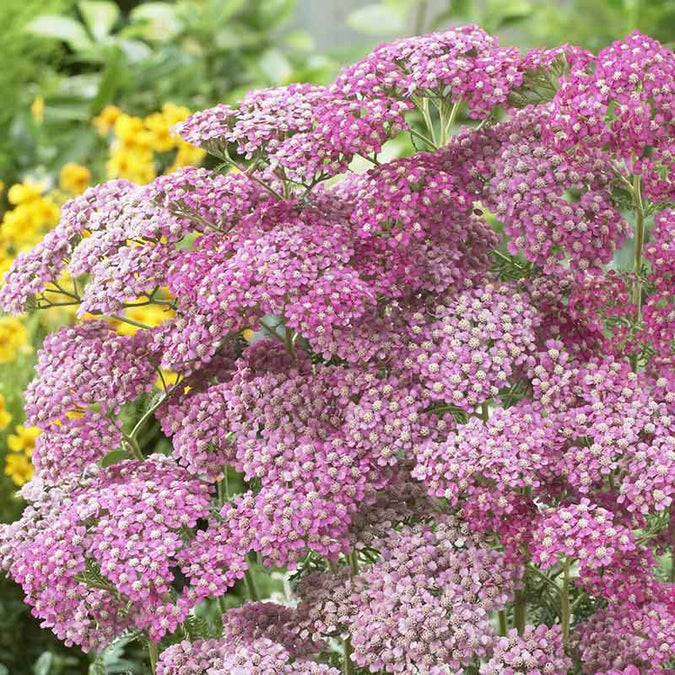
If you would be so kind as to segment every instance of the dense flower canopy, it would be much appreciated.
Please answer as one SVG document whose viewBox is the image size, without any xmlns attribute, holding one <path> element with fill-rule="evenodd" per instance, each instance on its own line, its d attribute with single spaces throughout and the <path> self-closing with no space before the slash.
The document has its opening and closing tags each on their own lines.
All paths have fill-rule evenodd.
<svg viewBox="0 0 675 675">
<path fill-rule="evenodd" d="M 672 186 L 675 55 L 647 36 L 635 34 L 595 55 L 570 46 L 522 54 L 471 26 L 379 46 L 329 86 L 295 85 L 248 93 L 241 102 L 196 113 L 177 126 L 177 133 L 225 163 L 213 169 L 185 168 L 142 187 L 120 180 L 91 188 L 65 206 L 58 226 L 6 273 L 0 304 L 14 313 L 59 304 L 77 304 L 81 322 L 47 337 L 26 397 L 27 418 L 41 430 L 34 452 L 36 476 L 21 492 L 29 504 L 20 520 L 0 527 L 0 562 L 22 586 L 35 615 L 66 642 L 98 650 L 131 629 L 143 632 L 158 655 L 151 665 L 165 675 L 374 672 L 436 675 L 469 674 L 661 673 L 675 666 L 675 584 L 666 580 L 675 547 L 675 224 Z M 221 635 L 196 638 L 185 628 L 198 606 L 227 594 L 256 562 L 293 571 L 294 607 L 253 601 L 223 614 Z M 129 308 L 149 305 L 166 314 L 162 322 L 127 333 L 115 330 Z M 403 133 L 413 141 L 413 154 L 382 161 L 383 145 Z M 612 261 L 628 244 L 636 261 L 629 271 Z M 149 446 L 142 433 L 153 424 L 162 447 Z M 235 473 L 242 488 L 230 493 L 227 478 Z"/>
</svg>

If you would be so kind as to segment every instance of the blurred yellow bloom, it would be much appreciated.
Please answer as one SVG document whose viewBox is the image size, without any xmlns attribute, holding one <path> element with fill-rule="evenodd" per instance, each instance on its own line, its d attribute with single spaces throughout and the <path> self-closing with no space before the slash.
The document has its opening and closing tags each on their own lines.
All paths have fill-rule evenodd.
<svg viewBox="0 0 675 675">
<path fill-rule="evenodd" d="M 21 425 L 16 425 L 14 434 L 10 434 L 7 438 L 7 445 L 10 450 L 17 453 L 23 453 L 30 457 L 32 455 L 37 439 L 41 433 L 40 429 L 34 426 L 28 427 Z"/>
<path fill-rule="evenodd" d="M 79 419 L 83 417 L 85 413 L 81 410 L 77 409 L 73 409 L 66 412 L 65 417 L 69 419 Z M 63 422 L 62 419 L 57 418 L 49 421 L 51 423 L 58 427 L 62 426 Z"/>
<path fill-rule="evenodd" d="M 148 305 L 146 306 L 126 308 L 123 315 L 130 319 L 151 327 L 156 327 L 166 320 L 174 317 L 176 313 L 172 310 L 158 305 Z M 128 335 L 135 334 L 140 328 L 131 324 L 120 322 L 117 328 L 117 332 L 122 335 Z"/>
<path fill-rule="evenodd" d="M 46 232 L 58 223 L 60 208 L 50 195 L 42 196 L 42 186 L 28 182 L 14 185 L 10 189 L 8 195 L 9 201 L 16 206 L 4 214 L 0 228 L 1 239 L 0 244 L 5 255 L 0 257 L 0 269 L 6 269 L 8 256 L 12 258 L 24 250 L 30 248 L 40 241 Z"/>
<path fill-rule="evenodd" d="M 0 430 L 4 430 L 8 426 L 12 419 L 11 415 L 7 412 L 6 407 L 6 400 L 4 395 L 0 394 Z"/>
<path fill-rule="evenodd" d="M 18 453 L 9 453 L 6 458 L 6 462 L 4 471 L 12 480 L 17 486 L 21 486 L 30 480 L 33 474 L 33 467 L 29 459 L 26 455 Z"/>
<path fill-rule="evenodd" d="M 242 332 L 242 336 L 247 342 L 251 342 L 253 339 L 255 334 L 253 330 L 251 329 L 244 329 Z"/>
<path fill-rule="evenodd" d="M 145 184 L 151 182 L 156 176 L 156 172 L 152 158 L 152 152 L 148 150 L 141 152 L 131 152 L 121 149 L 112 154 L 107 164 L 107 172 L 109 178 L 123 178 L 141 184 Z"/>
<path fill-rule="evenodd" d="M 63 166 L 60 173 L 59 182 L 61 189 L 77 195 L 81 194 L 89 187 L 91 180 L 91 173 L 87 167 L 70 161 Z"/>
<path fill-rule="evenodd" d="M 27 332 L 25 327 L 19 319 L 14 317 L 0 317 L 0 363 L 7 363 L 12 361 L 16 357 L 17 351 L 27 342 Z"/>
<path fill-rule="evenodd" d="M 153 113 L 145 118 L 144 123 L 150 134 L 150 146 L 154 152 L 166 152 L 174 148 L 176 140 L 172 133 L 165 117 L 162 113 Z"/>
<path fill-rule="evenodd" d="M 101 135 L 106 135 L 113 127 L 116 121 L 122 114 L 121 109 L 116 106 L 109 105 L 104 108 L 99 115 L 92 120 L 94 126 Z"/>
<path fill-rule="evenodd" d="M 123 114 L 116 119 L 114 126 L 114 134 L 121 147 L 129 151 L 150 149 L 151 134 L 145 127 L 143 120 L 139 117 Z"/>
<path fill-rule="evenodd" d="M 179 376 L 176 372 L 168 370 L 160 369 L 161 377 L 159 374 L 155 381 L 155 386 L 163 390 L 166 390 L 174 386 L 178 380 Z"/>
<path fill-rule="evenodd" d="M 155 112 L 143 118 L 126 114 L 116 108 L 105 115 L 107 108 L 93 121 L 97 128 L 107 131 L 112 128 L 114 136 L 110 156 L 107 163 L 107 174 L 109 179 L 122 178 L 144 185 L 155 179 L 165 158 L 155 156 L 175 151 L 173 161 L 163 173 L 171 173 L 182 167 L 199 164 L 206 155 L 206 151 L 190 145 L 172 133 L 172 127 L 184 120 L 191 114 L 188 108 L 170 103 L 165 103 L 160 111 Z"/>
<path fill-rule="evenodd" d="M 27 203 L 41 198 L 44 187 L 43 185 L 34 183 L 30 181 L 26 181 L 25 183 L 19 183 L 11 186 L 8 193 L 8 200 L 11 204 L 16 205 Z"/>
<path fill-rule="evenodd" d="M 33 101 L 30 108 L 32 116 L 37 123 L 40 124 L 44 121 L 44 114 L 45 104 L 43 96 L 38 95 Z"/>
<path fill-rule="evenodd" d="M 201 148 L 195 147 L 179 139 L 178 146 L 178 151 L 171 167 L 168 171 L 168 174 L 182 167 L 199 164 L 203 160 L 207 153 Z"/>
<path fill-rule="evenodd" d="M 171 127 L 183 121 L 191 114 L 189 109 L 184 106 L 178 106 L 170 102 L 163 104 L 162 113 L 168 126 Z"/>
<path fill-rule="evenodd" d="M 4 237 L 0 237 L 0 281 L 5 273 L 9 270 L 14 259 L 13 255 L 7 250 L 9 244 Z"/>
</svg>

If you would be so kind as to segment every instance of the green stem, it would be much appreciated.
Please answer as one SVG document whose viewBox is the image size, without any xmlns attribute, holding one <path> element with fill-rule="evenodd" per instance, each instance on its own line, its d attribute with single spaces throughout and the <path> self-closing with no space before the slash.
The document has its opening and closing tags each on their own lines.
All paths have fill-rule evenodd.
<svg viewBox="0 0 675 675">
<path fill-rule="evenodd" d="M 419 2 L 415 18 L 414 29 L 414 34 L 418 35 L 421 34 L 424 28 L 426 19 L 426 15 L 429 7 L 429 0 L 417 0 Z"/>
<path fill-rule="evenodd" d="M 431 140 L 428 137 L 421 133 L 411 128 L 409 130 L 412 136 L 419 138 L 421 140 L 431 147 L 435 149 L 435 147 Z"/>
<path fill-rule="evenodd" d="M 252 574 L 250 568 L 247 568 L 244 575 L 245 583 L 249 597 L 252 602 L 258 602 L 260 598 L 258 592 L 253 575 Z"/>
<path fill-rule="evenodd" d="M 422 114 L 427 130 L 429 133 L 430 138 L 433 149 L 438 149 L 439 145 L 437 141 L 435 128 L 431 116 L 429 109 L 429 100 L 425 97 L 422 102 L 422 104 L 419 108 Z"/>
<path fill-rule="evenodd" d="M 132 436 L 124 434 L 124 439 L 130 449 L 135 457 L 140 460 L 144 460 L 144 456 L 136 439 Z"/>
<path fill-rule="evenodd" d="M 527 619 L 527 603 L 525 594 L 523 590 L 516 590 L 514 596 L 513 623 L 519 634 L 523 634 Z"/>
<path fill-rule="evenodd" d="M 643 252 L 645 237 L 645 211 L 641 188 L 641 180 L 640 176 L 634 175 L 632 185 L 632 190 L 635 218 L 635 238 L 634 265 L 633 270 L 634 276 L 632 294 L 632 300 L 636 308 L 636 318 L 637 324 L 642 320 L 642 288 L 641 275 L 643 260 Z M 638 372 L 638 358 L 636 354 L 630 357 L 633 372 Z"/>
<path fill-rule="evenodd" d="M 153 327 L 125 316 L 120 315 L 116 315 L 104 316 L 103 314 L 102 318 L 106 319 L 111 319 L 131 325 L 142 329 L 149 330 Z"/>
<path fill-rule="evenodd" d="M 624 0 L 624 5 L 626 12 L 626 18 L 627 24 L 626 29 L 626 33 L 630 33 L 638 29 L 638 20 L 640 13 L 639 0 Z"/>
<path fill-rule="evenodd" d="M 564 564 L 563 571 L 563 582 L 560 590 L 561 612 L 561 626 L 563 641 L 566 645 L 569 637 L 571 615 L 571 611 L 569 599 L 570 565 L 569 561 L 566 557 Z"/>
<path fill-rule="evenodd" d="M 639 321 L 641 317 L 642 292 L 640 277 L 643 261 L 643 252 L 645 237 L 645 212 L 644 203 L 642 197 L 640 176 L 633 176 L 633 199 L 635 215 L 635 241 L 634 270 L 635 278 L 633 292 L 633 301 L 637 307 L 637 317 Z"/>
<path fill-rule="evenodd" d="M 355 576 L 359 574 L 359 569 L 358 558 L 356 552 L 352 551 L 348 556 L 350 566 L 351 576 Z"/>
<path fill-rule="evenodd" d="M 555 581 L 546 574 L 533 565 L 528 566 L 528 570 L 532 572 L 537 575 L 540 579 L 549 584 L 557 591 L 559 591 L 559 587 Z"/>
<path fill-rule="evenodd" d="M 671 551 L 671 566 L 669 574 L 669 582 L 671 583 L 675 583 L 675 547 L 674 545 Z"/>
<path fill-rule="evenodd" d="M 142 427 L 145 423 L 162 404 L 167 400 L 168 396 L 168 392 L 166 392 L 161 396 L 160 396 L 156 403 L 149 408 L 143 415 L 136 424 L 131 433 L 130 436 L 132 439 L 136 440 L 139 432 Z M 178 383 L 176 381 L 176 386 Z"/>
<path fill-rule="evenodd" d="M 442 105 L 440 113 L 441 117 L 440 126 L 441 124 L 441 138 L 440 145 L 441 147 L 445 146 L 450 135 L 451 130 L 462 102 L 462 98 L 458 98 L 451 108 L 450 113 L 447 119 L 445 119 L 445 105 Z"/>
<path fill-rule="evenodd" d="M 285 332 L 284 337 L 284 343 L 288 351 L 291 355 L 294 361 L 297 360 L 294 343 L 294 334 L 292 330 L 285 326 L 284 328 Z"/>
<path fill-rule="evenodd" d="M 502 636 L 506 636 L 508 632 L 508 628 L 507 615 L 505 610 L 499 610 L 498 614 L 499 628 L 499 634 Z"/>
<path fill-rule="evenodd" d="M 355 673 L 354 665 L 351 656 L 353 651 L 350 637 L 347 637 L 343 642 L 343 675 L 354 675 Z"/>
<path fill-rule="evenodd" d="M 224 470 L 224 475 L 222 479 L 217 482 L 217 496 L 218 506 L 221 507 L 229 500 L 228 487 L 227 466 Z"/>
<path fill-rule="evenodd" d="M 148 641 L 148 650 L 151 669 L 152 674 L 155 675 L 158 658 L 159 654 L 158 645 L 152 641 Z"/>
</svg>

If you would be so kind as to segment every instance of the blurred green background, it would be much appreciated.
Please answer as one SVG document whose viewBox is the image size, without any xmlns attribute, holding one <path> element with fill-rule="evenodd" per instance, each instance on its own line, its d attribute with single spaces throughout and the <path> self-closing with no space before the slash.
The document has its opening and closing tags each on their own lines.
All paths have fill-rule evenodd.
<svg viewBox="0 0 675 675">
<path fill-rule="evenodd" d="M 142 2 L 137 0 L 1 0 L 0 139 L 0 274 L 21 250 L 31 246 L 58 220 L 59 204 L 91 183 L 119 176 L 144 181 L 183 164 L 199 163 L 202 155 L 168 140 L 167 128 L 189 111 L 236 100 L 248 89 L 299 81 L 329 83 L 342 66 L 361 56 L 378 42 L 464 23 L 477 23 L 506 43 L 525 48 L 570 42 L 596 50 L 636 29 L 671 45 L 675 39 L 675 0 L 448 0 L 384 0 L 370 3 L 353 0 L 187 0 Z M 23 505 L 15 490 L 30 474 L 30 432 L 16 428 L 23 422 L 21 392 L 30 378 L 36 349 L 46 331 L 73 318 L 66 313 L 43 320 L 0 318 L 0 464 L 0 521 L 15 520 Z M 18 588 L 0 576 L 0 675 L 39 675 L 144 673 L 142 649 L 119 643 L 98 658 L 65 648 L 33 620 Z M 237 588 L 229 601 L 236 604 L 239 597 Z M 271 590 L 283 593 L 281 581 Z"/>
</svg>

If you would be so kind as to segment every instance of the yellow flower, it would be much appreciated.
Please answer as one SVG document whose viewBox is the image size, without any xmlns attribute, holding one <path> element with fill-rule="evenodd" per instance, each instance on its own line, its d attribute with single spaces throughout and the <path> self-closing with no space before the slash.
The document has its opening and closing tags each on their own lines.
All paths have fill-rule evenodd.
<svg viewBox="0 0 675 675">
<path fill-rule="evenodd" d="M 4 238 L 0 236 L 0 281 L 4 275 L 10 268 L 13 262 L 14 257 L 7 249 L 9 242 Z"/>
<path fill-rule="evenodd" d="M 70 161 L 63 166 L 60 173 L 59 182 L 61 189 L 77 195 L 81 194 L 89 187 L 91 180 L 91 173 L 87 167 Z"/>
<path fill-rule="evenodd" d="M 6 407 L 6 400 L 4 395 L 0 394 L 0 430 L 4 430 L 8 426 L 12 419 L 11 415 L 7 412 Z"/>
<path fill-rule="evenodd" d="M 162 113 L 168 126 L 171 127 L 185 120 L 190 114 L 190 110 L 184 106 L 178 106 L 170 102 L 163 104 Z"/>
<path fill-rule="evenodd" d="M 250 343 L 253 339 L 255 334 L 253 330 L 251 329 L 244 329 L 242 332 L 242 336 L 245 341 Z"/>
<path fill-rule="evenodd" d="M 26 180 L 26 182 L 17 184 L 11 186 L 8 193 L 8 200 L 11 204 L 16 205 L 27 203 L 39 199 L 45 187 L 40 184 L 36 184 Z"/>
<path fill-rule="evenodd" d="M 32 116 L 37 123 L 40 124 L 44 121 L 44 112 L 45 104 L 43 96 L 38 95 L 33 101 L 30 108 Z"/>
<path fill-rule="evenodd" d="M 193 146 L 179 139 L 178 144 L 178 151 L 172 165 L 166 173 L 171 173 L 181 167 L 189 166 L 199 164 L 207 154 L 205 150 Z"/>
<path fill-rule="evenodd" d="M 168 370 L 160 369 L 161 377 L 159 374 L 155 381 L 155 386 L 165 391 L 169 389 L 175 385 L 179 378 L 179 374 L 173 371 Z"/>
<path fill-rule="evenodd" d="M 165 117 L 162 113 L 153 113 L 145 118 L 144 123 L 150 134 L 150 147 L 156 152 L 166 152 L 175 147 L 176 140 Z"/>
<path fill-rule="evenodd" d="M 151 182 L 156 176 L 156 172 L 152 158 L 152 152 L 148 150 L 141 152 L 130 152 L 123 149 L 120 149 L 113 153 L 107 163 L 107 172 L 109 178 L 123 178 L 141 184 L 145 184 Z"/>
<path fill-rule="evenodd" d="M 7 445 L 10 450 L 17 453 L 23 453 L 29 457 L 32 455 L 37 439 L 41 433 L 39 427 L 26 427 L 23 425 L 16 425 L 14 434 L 10 434 L 7 438 Z"/>
<path fill-rule="evenodd" d="M 32 218 L 37 227 L 42 228 L 50 228 L 56 225 L 59 220 L 60 210 L 57 204 L 48 197 L 45 197 L 33 202 L 29 205 Z"/>
<path fill-rule="evenodd" d="M 109 105 L 104 108 L 99 115 L 92 120 L 92 123 L 101 135 L 106 135 L 113 127 L 118 118 L 122 115 L 122 111 L 116 106 Z"/>
<path fill-rule="evenodd" d="M 114 126 L 114 134 L 118 141 L 120 146 L 128 151 L 139 150 L 147 150 L 150 148 L 151 134 L 145 127 L 143 120 L 139 117 L 127 115 L 123 113 L 116 120 Z"/>
<path fill-rule="evenodd" d="M 30 480 L 33 474 L 33 467 L 26 455 L 18 453 L 9 453 L 6 458 L 6 462 L 4 471 L 12 480 L 17 486 L 21 486 Z"/>
<path fill-rule="evenodd" d="M 12 248 L 12 255 L 37 244 L 46 232 L 58 223 L 60 210 L 56 202 L 49 196 L 41 196 L 36 186 L 29 184 L 16 184 L 10 190 L 10 199 L 16 203 L 15 208 L 6 212 L 3 217 L 0 230 L 2 234 L 4 248 Z"/>
<path fill-rule="evenodd" d="M 16 356 L 17 350 L 27 342 L 27 333 L 26 329 L 21 321 L 14 317 L 0 317 L 0 363 L 6 363 L 12 361 Z"/>
</svg>

